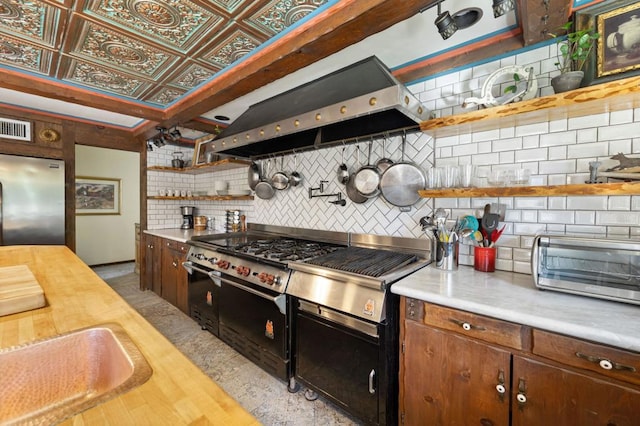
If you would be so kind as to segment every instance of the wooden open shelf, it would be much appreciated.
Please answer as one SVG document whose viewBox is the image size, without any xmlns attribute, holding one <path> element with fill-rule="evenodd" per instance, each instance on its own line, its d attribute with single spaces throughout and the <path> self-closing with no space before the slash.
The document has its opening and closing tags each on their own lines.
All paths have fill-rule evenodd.
<svg viewBox="0 0 640 426">
<path fill-rule="evenodd" d="M 418 191 L 420 196 L 424 198 L 454 198 L 477 197 L 496 197 L 519 196 L 529 197 L 562 196 L 601 195 L 640 195 L 640 182 L 618 182 L 616 183 L 578 184 L 539 186 L 492 187 L 472 188 L 455 188 L 431 190 L 422 190 Z"/>
<path fill-rule="evenodd" d="M 173 172 L 177 173 L 194 174 L 211 173 L 211 172 L 229 170 L 238 168 L 247 167 L 252 163 L 248 160 L 230 159 L 223 159 L 223 160 L 196 166 L 182 168 L 178 168 L 166 166 L 151 166 L 147 167 L 147 171 Z"/>
<path fill-rule="evenodd" d="M 423 132 L 435 137 L 442 137 L 493 130 L 500 128 L 533 124 L 568 118 L 572 118 L 601 113 L 636 108 L 640 107 L 640 75 L 610 82 L 578 89 L 571 91 L 495 107 L 471 111 L 466 113 L 438 118 L 422 122 L 419 126 Z"/>
</svg>

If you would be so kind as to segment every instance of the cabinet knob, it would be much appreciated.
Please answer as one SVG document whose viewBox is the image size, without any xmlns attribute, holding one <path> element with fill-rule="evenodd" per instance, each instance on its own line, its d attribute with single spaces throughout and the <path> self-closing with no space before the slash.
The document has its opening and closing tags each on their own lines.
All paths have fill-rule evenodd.
<svg viewBox="0 0 640 426">
<path fill-rule="evenodd" d="M 523 393 L 518 393 L 516 396 L 518 402 L 522 404 L 526 403 L 527 400 L 526 395 L 522 394 Z"/>
<path fill-rule="evenodd" d="M 505 386 L 501 384 L 497 384 L 496 387 L 497 392 L 501 394 L 505 394 L 506 390 Z"/>
<path fill-rule="evenodd" d="M 580 358 L 593 363 L 597 363 L 600 367 L 606 370 L 613 370 L 611 369 L 620 370 L 633 372 L 637 371 L 635 367 L 618 363 L 605 358 L 586 354 L 580 352 L 576 352 L 575 355 Z"/>
</svg>

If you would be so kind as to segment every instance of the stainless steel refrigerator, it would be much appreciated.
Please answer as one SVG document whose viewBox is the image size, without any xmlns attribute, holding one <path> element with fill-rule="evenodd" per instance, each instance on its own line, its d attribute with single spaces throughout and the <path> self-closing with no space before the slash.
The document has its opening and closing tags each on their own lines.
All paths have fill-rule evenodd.
<svg viewBox="0 0 640 426">
<path fill-rule="evenodd" d="M 0 245 L 23 245 L 27 244 L 42 245 L 59 245 L 65 243 L 65 174 L 64 161 L 0 154 Z"/>
</svg>

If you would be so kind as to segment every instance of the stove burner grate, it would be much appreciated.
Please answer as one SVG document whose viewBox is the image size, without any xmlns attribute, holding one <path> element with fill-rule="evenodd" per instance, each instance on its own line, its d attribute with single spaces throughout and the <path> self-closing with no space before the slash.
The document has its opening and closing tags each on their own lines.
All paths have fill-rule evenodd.
<svg viewBox="0 0 640 426">
<path fill-rule="evenodd" d="M 306 263 L 337 270 L 359 274 L 376 278 L 388 273 L 398 268 L 417 261 L 417 256 L 412 254 L 399 253 L 382 250 L 371 249 L 359 247 L 349 247 L 331 253 L 308 260 Z"/>
</svg>

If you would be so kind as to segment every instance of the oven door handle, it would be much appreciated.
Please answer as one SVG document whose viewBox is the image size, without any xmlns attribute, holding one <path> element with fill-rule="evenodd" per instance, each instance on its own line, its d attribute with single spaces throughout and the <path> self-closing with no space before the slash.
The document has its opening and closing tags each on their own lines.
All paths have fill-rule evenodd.
<svg viewBox="0 0 640 426">
<path fill-rule="evenodd" d="M 375 369 L 372 369 L 370 373 L 369 374 L 368 380 L 369 386 L 369 393 L 371 394 L 375 394 L 376 392 L 374 385 L 375 375 Z"/>
<path fill-rule="evenodd" d="M 221 287 L 220 278 L 215 271 L 208 271 L 204 269 L 197 267 L 190 261 L 186 261 L 182 263 L 183 268 L 191 275 L 195 271 L 200 272 L 210 277 L 216 286 Z"/>
<path fill-rule="evenodd" d="M 270 296 L 263 293 L 250 287 L 245 286 L 234 281 L 227 279 L 223 277 L 216 277 L 220 280 L 225 283 L 245 291 L 262 298 L 273 302 L 278 308 L 283 315 L 286 315 L 286 294 L 280 294 L 277 296 Z"/>
</svg>

